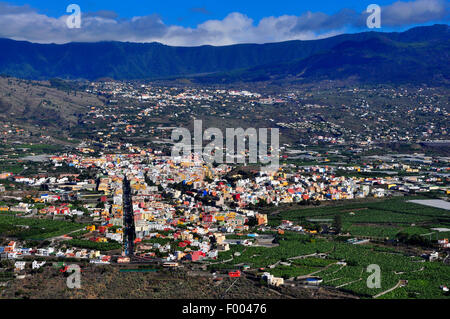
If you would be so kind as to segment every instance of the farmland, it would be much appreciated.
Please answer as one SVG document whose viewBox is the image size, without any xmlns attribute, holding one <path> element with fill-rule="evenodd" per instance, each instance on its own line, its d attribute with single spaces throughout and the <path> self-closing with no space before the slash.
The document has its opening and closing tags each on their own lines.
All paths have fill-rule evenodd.
<svg viewBox="0 0 450 319">
<path fill-rule="evenodd" d="M 271 248 L 261 247 L 254 247 L 232 246 L 230 250 L 220 255 L 220 260 L 227 260 L 233 257 L 232 261 L 226 263 L 210 266 L 214 269 L 223 268 L 229 268 L 236 264 L 244 263 L 249 265 L 254 268 L 263 268 L 276 263 L 281 260 L 285 260 L 289 258 L 304 255 L 313 254 L 319 252 L 326 252 L 333 249 L 333 243 L 322 239 L 317 240 L 308 236 L 288 233 L 288 234 L 279 237 L 279 246 Z M 238 255 L 233 255 L 237 252 L 241 253 Z"/>
<path fill-rule="evenodd" d="M 313 274 L 323 279 L 323 286 L 336 288 L 363 298 L 370 298 L 394 286 L 401 280 L 407 280 L 412 284 L 383 296 L 383 298 L 421 298 L 426 296 L 430 298 L 442 298 L 446 297 L 439 288 L 440 285 L 450 285 L 450 266 L 446 265 L 441 262 L 425 262 L 422 258 L 405 254 L 389 247 L 385 248 L 371 245 L 357 245 L 320 239 L 309 241 L 305 238 L 290 235 L 280 242 L 280 246 L 272 248 L 233 246 L 230 251 L 221 254 L 221 260 L 227 262 L 220 264 L 210 265 L 210 269 L 217 270 L 234 268 L 238 265 L 245 264 L 255 268 L 263 268 L 272 274 L 286 279 Z M 371 273 L 366 271 L 368 266 L 374 264 L 379 265 L 381 270 L 381 288 L 367 288 L 367 278 Z M 319 252 L 327 254 L 325 259 L 310 257 L 303 259 L 289 259 L 298 256 L 313 254 Z M 275 264 L 279 261 L 289 262 L 287 266 L 280 264 L 273 268 L 268 267 Z M 228 261 L 236 252 L 240 252 L 239 256 L 234 256 L 232 260 Z M 345 263 L 337 264 L 338 260 Z M 426 291 L 420 288 L 426 286 Z"/>
<path fill-rule="evenodd" d="M 293 280 L 312 275 L 323 279 L 322 286 L 332 288 L 364 298 L 437 298 L 449 298 L 440 288 L 440 285 L 450 286 L 450 266 L 440 261 L 429 262 L 420 257 L 418 247 L 410 246 L 401 247 L 374 244 L 356 245 L 345 242 L 345 237 L 325 235 L 310 235 L 286 231 L 284 235 L 275 234 L 275 243 L 280 244 L 273 248 L 232 245 L 228 251 L 219 254 L 219 263 L 208 265 L 211 270 L 232 269 L 245 264 L 256 270 L 263 268 L 275 276 Z M 355 237 L 372 237 L 380 242 L 386 239 L 396 239 L 398 235 L 415 236 L 432 240 L 448 236 L 448 232 L 439 232 L 431 228 L 448 227 L 450 220 L 450 213 L 442 209 L 427 207 L 407 202 L 405 198 L 395 198 L 376 202 L 358 203 L 284 211 L 269 216 L 269 225 L 278 226 L 282 220 L 291 220 L 294 224 L 311 226 L 313 224 L 331 223 L 337 214 L 341 216 L 343 232 Z M 381 273 L 381 288 L 369 288 L 367 284 L 368 277 L 373 273 L 367 271 L 367 267 L 374 264 L 379 265 Z M 385 294 L 380 294 L 394 287 L 398 288 Z M 406 287 L 399 284 L 407 281 Z M 324 258 L 318 258 L 318 252 Z"/>
<path fill-rule="evenodd" d="M 343 226 L 343 231 L 349 233 L 354 236 L 365 236 L 385 238 L 394 238 L 398 233 L 403 232 L 420 235 L 425 234 L 435 233 L 432 238 L 443 238 L 449 234 L 440 234 L 430 228 L 443 227 L 450 225 L 450 212 L 442 209 L 424 206 L 408 202 L 406 198 L 393 198 L 375 202 L 348 204 L 344 204 L 331 207 L 324 207 L 310 208 L 286 211 L 280 213 L 272 216 L 269 221 L 271 225 L 276 226 L 280 224 L 282 220 L 290 220 L 301 225 L 304 224 L 310 224 L 313 219 L 333 219 L 336 215 L 341 215 Z"/>
<path fill-rule="evenodd" d="M 69 232 L 83 228 L 83 225 L 71 222 L 51 220 L 46 219 L 24 218 L 9 214 L 0 214 L 0 233 L 5 237 L 15 237 L 23 240 L 27 240 L 31 239 L 36 240 L 42 240 L 65 234 Z"/>
<path fill-rule="evenodd" d="M 102 251 L 107 251 L 120 249 L 122 248 L 122 244 L 117 242 L 94 242 L 87 240 L 72 239 L 64 243 L 67 245 L 79 248 L 84 248 Z"/>
</svg>

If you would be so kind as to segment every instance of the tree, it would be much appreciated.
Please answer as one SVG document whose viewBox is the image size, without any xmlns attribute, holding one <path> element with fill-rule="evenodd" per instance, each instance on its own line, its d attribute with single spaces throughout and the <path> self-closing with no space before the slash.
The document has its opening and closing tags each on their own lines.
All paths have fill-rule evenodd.
<svg viewBox="0 0 450 319">
<path fill-rule="evenodd" d="M 400 232 L 396 234 L 396 238 L 399 242 L 403 243 L 407 243 L 409 239 L 409 235 L 408 233 Z"/>
<path fill-rule="evenodd" d="M 258 225 L 257 219 L 254 217 L 250 217 L 247 222 L 247 224 L 249 227 L 253 227 Z"/>
<path fill-rule="evenodd" d="M 337 234 L 341 233 L 342 227 L 342 219 L 341 215 L 335 215 L 334 221 L 333 223 L 333 227 L 335 230 L 336 234 Z"/>
</svg>

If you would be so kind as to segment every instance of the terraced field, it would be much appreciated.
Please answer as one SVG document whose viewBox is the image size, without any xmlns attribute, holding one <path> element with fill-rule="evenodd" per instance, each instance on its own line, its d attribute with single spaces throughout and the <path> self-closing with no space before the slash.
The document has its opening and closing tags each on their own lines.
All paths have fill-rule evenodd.
<svg viewBox="0 0 450 319">
<path fill-rule="evenodd" d="M 248 265 L 253 269 L 263 268 L 272 274 L 286 279 L 300 276 L 313 275 L 323 278 L 322 286 L 336 288 L 342 291 L 364 298 L 442 298 L 450 298 L 450 296 L 440 289 L 441 285 L 450 286 L 450 266 L 441 261 L 429 262 L 420 257 L 411 255 L 393 246 L 355 245 L 340 241 L 295 233 L 288 232 L 277 236 L 279 246 L 273 248 L 232 246 L 230 251 L 219 254 L 220 264 L 210 265 L 210 269 L 232 269 L 244 264 Z M 423 206 L 406 202 L 407 198 L 394 198 L 379 202 L 350 204 L 340 206 L 311 208 L 283 212 L 269 217 L 269 224 L 278 225 L 281 220 L 287 219 L 301 225 L 315 219 L 333 220 L 334 216 L 341 215 L 344 231 L 354 236 L 365 236 L 383 239 L 394 238 L 399 232 L 411 235 L 423 235 L 432 239 L 443 238 L 449 233 L 435 231 L 431 228 L 446 227 L 450 224 L 450 212 L 441 209 Z M 367 267 L 372 264 L 379 265 L 381 272 L 381 288 L 369 288 L 367 284 L 368 277 L 373 273 L 367 271 Z M 316 253 L 326 253 L 325 259 L 313 256 L 302 259 L 291 259 L 295 257 L 308 255 Z M 393 291 L 381 294 L 394 287 Z"/>
<path fill-rule="evenodd" d="M 309 224 L 311 219 L 327 219 L 331 220 L 337 215 L 341 216 L 344 232 L 348 232 L 354 236 L 367 236 L 385 238 L 393 238 L 400 232 L 405 232 L 411 235 L 416 234 L 420 235 L 433 233 L 432 239 L 441 238 L 448 238 L 450 232 L 444 233 L 439 233 L 430 228 L 445 227 L 449 228 L 450 222 L 450 212 L 446 210 L 407 202 L 408 197 L 388 199 L 383 201 L 367 203 L 346 204 L 330 207 L 322 207 L 301 209 L 282 212 L 276 215 L 271 215 L 269 223 L 274 226 L 279 225 L 281 221 L 287 219 L 299 224 Z"/>
</svg>

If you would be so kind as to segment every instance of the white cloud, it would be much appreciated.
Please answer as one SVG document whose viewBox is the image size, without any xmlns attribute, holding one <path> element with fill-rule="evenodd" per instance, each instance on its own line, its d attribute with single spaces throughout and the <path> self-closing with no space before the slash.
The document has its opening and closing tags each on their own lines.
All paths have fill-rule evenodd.
<svg viewBox="0 0 450 319">
<path fill-rule="evenodd" d="M 444 0 L 415 0 L 417 1 L 406 2 L 398 1 L 392 4 L 382 8 L 382 24 L 390 26 L 395 26 L 408 25 L 416 23 L 424 23 L 430 21 L 443 19 L 447 17 L 448 19 L 449 9 L 449 4 Z"/>
<path fill-rule="evenodd" d="M 208 20 L 192 28 L 165 24 L 158 15 L 152 15 L 121 19 L 113 11 L 101 11 L 93 13 L 82 13 L 82 29 L 69 29 L 66 24 L 68 15 L 64 15 L 58 18 L 50 17 L 39 13 L 28 6 L 15 6 L 0 2 L 0 37 L 43 43 L 53 43 L 107 41 L 158 42 L 170 45 L 191 46 L 208 44 L 213 45 L 226 45 L 240 43 L 259 43 L 274 42 L 298 39 L 303 40 L 308 40 L 332 36 L 345 32 L 348 26 L 361 27 L 364 20 L 364 13 L 358 13 L 349 9 L 344 9 L 335 14 L 331 15 L 319 12 L 306 12 L 299 16 L 287 15 L 276 17 L 266 17 L 257 22 L 245 15 L 237 12 L 231 13 L 222 20 Z M 388 26 L 407 25 L 442 19 L 448 16 L 448 6 L 444 0 L 417 0 L 410 2 L 403 2 L 399 1 L 382 8 L 382 26 Z"/>
</svg>

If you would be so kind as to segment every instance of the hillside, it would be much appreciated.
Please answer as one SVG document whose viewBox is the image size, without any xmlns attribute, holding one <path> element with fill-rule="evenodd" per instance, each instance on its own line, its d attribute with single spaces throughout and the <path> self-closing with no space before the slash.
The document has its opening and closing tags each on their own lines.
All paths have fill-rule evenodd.
<svg viewBox="0 0 450 319">
<path fill-rule="evenodd" d="M 292 82 L 305 81 L 338 80 L 350 79 L 366 83 L 389 83 L 430 84 L 441 85 L 450 81 L 450 57 L 449 53 L 450 41 L 439 39 L 420 42 L 405 43 L 379 36 L 372 39 L 361 41 L 350 41 L 342 42 L 326 52 L 313 55 L 307 58 L 291 62 L 275 64 L 269 64 L 252 68 L 224 73 L 220 73 L 196 78 L 198 82 L 227 83 L 239 81 L 245 82 L 266 81 L 288 81 Z"/>
<path fill-rule="evenodd" d="M 436 25 L 428 27 L 419 27 L 400 33 L 368 32 L 344 35 L 313 41 L 293 41 L 264 44 L 245 44 L 217 47 L 210 46 L 190 47 L 173 47 L 155 43 L 128 43 L 117 42 L 50 44 L 40 44 L 4 39 L 0 39 L 0 74 L 29 79 L 48 79 L 54 77 L 69 79 L 86 79 L 93 80 L 106 77 L 121 80 L 174 78 L 181 77 L 197 77 L 200 82 L 221 82 L 254 81 L 293 76 L 308 80 L 314 80 L 328 77 L 339 79 L 355 76 L 362 81 L 378 82 L 387 80 L 386 70 L 394 70 L 391 81 L 409 81 L 414 77 L 426 82 L 449 78 L 448 65 L 449 29 L 447 25 Z"/>
<path fill-rule="evenodd" d="M 10 122 L 17 123 L 23 126 L 38 129 L 42 127 L 54 128 L 60 130 L 77 124 L 78 114 L 86 113 L 90 105 L 101 105 L 102 103 L 96 96 L 85 93 L 55 87 L 56 83 L 31 81 L 10 78 L 0 77 L 0 118 L 2 122 Z"/>
</svg>

